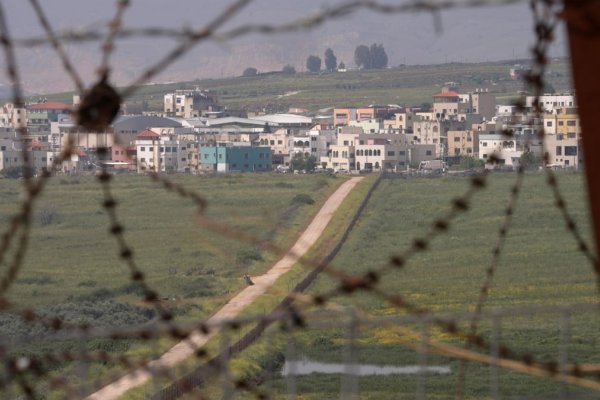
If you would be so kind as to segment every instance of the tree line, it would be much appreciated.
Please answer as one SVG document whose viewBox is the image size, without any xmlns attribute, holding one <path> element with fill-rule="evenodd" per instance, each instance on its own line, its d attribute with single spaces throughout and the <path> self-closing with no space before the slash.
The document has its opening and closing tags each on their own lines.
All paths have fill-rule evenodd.
<svg viewBox="0 0 600 400">
<path fill-rule="evenodd" d="M 388 63 L 388 56 L 382 44 L 373 43 L 371 46 L 363 45 L 357 46 L 354 53 L 354 61 L 357 66 L 362 69 L 382 69 L 387 67 Z M 337 57 L 331 48 L 327 48 L 324 53 L 324 63 L 325 71 L 331 72 L 346 68 L 346 65 L 341 61 L 338 65 Z M 306 61 L 306 67 L 308 71 L 313 73 L 320 72 L 323 64 L 323 60 L 318 55 L 309 55 Z M 253 67 L 248 67 L 243 72 L 242 76 L 255 76 L 259 71 Z M 283 67 L 282 72 L 288 74 L 296 74 L 295 67 L 289 64 Z"/>
</svg>

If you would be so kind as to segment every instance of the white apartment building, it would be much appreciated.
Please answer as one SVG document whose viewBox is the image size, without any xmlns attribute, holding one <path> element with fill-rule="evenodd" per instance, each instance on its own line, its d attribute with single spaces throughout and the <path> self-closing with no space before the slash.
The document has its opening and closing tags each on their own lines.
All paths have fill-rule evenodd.
<svg viewBox="0 0 600 400">
<path fill-rule="evenodd" d="M 544 111 L 547 112 L 552 112 L 557 109 L 562 108 L 572 108 L 577 107 L 575 94 L 545 94 L 540 97 L 540 102 Z M 526 108 L 531 109 L 533 108 L 533 103 L 535 99 L 535 96 L 527 96 L 525 104 Z"/>
<path fill-rule="evenodd" d="M 494 154 L 498 159 L 500 165 L 504 165 L 516 167 L 520 165 L 520 159 L 524 152 L 528 151 L 532 151 L 537 157 L 541 157 L 542 147 L 542 143 L 536 135 L 519 135 L 507 136 L 500 134 L 479 134 L 479 159 L 488 162 Z"/>
</svg>

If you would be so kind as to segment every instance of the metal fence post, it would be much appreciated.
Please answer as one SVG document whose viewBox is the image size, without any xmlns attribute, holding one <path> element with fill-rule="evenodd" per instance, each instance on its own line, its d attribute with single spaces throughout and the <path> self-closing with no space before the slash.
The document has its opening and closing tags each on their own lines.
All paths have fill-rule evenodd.
<svg viewBox="0 0 600 400">
<path fill-rule="evenodd" d="M 354 309 L 349 310 L 350 317 L 348 321 L 348 327 L 346 335 L 347 342 L 345 348 L 345 369 L 342 382 L 341 393 L 341 400 L 352 399 L 358 399 L 358 383 L 360 367 L 358 363 L 355 343 L 358 334 L 359 322 Z"/>
<path fill-rule="evenodd" d="M 570 318 L 571 314 L 568 309 L 563 309 L 560 318 L 560 335 L 559 358 L 559 374 L 564 377 L 567 373 L 568 353 L 568 347 L 570 339 Z M 569 389 L 566 382 L 562 382 L 560 390 L 560 399 L 569 399 Z"/>
<path fill-rule="evenodd" d="M 234 393 L 232 385 L 232 378 L 228 366 L 229 355 L 228 352 L 230 341 L 229 332 L 225 328 L 221 336 L 220 347 L 220 352 L 221 356 L 219 362 L 219 368 L 221 380 L 222 397 L 224 400 L 228 400 L 232 398 Z"/>
<path fill-rule="evenodd" d="M 429 321 L 426 320 L 426 317 L 422 317 L 421 322 L 421 340 L 418 351 L 419 351 L 419 355 L 418 359 L 419 363 L 418 378 L 416 394 L 416 399 L 421 400 L 425 400 L 427 393 L 427 369 L 428 363 L 429 341 Z"/>
<path fill-rule="evenodd" d="M 500 399 L 499 367 L 498 364 L 500 353 L 499 349 L 500 347 L 502 323 L 500 315 L 494 315 L 492 318 L 492 333 L 491 354 L 493 361 L 490 365 L 490 387 L 491 395 L 492 399 L 496 400 Z"/>
<path fill-rule="evenodd" d="M 288 367 L 287 382 L 288 398 L 291 400 L 295 400 L 297 396 L 297 384 L 296 380 L 297 370 L 297 358 L 295 338 L 291 332 L 288 332 L 288 339 L 285 359 L 288 364 L 289 368 Z"/>
</svg>

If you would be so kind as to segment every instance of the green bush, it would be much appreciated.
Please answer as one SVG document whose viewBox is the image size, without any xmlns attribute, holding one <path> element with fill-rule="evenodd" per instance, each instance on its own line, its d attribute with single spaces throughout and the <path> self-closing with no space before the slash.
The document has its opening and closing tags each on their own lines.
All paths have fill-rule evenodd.
<svg viewBox="0 0 600 400">
<path fill-rule="evenodd" d="M 315 201 L 310 195 L 306 194 L 297 194 L 291 201 L 292 205 L 296 204 L 301 205 L 308 204 L 306 205 L 311 205 L 315 203 Z"/>
<path fill-rule="evenodd" d="M 256 261 L 262 261 L 263 257 L 261 253 L 257 248 L 253 248 L 246 249 L 240 250 L 237 254 L 236 258 L 238 263 L 245 266 L 249 265 Z"/>
</svg>

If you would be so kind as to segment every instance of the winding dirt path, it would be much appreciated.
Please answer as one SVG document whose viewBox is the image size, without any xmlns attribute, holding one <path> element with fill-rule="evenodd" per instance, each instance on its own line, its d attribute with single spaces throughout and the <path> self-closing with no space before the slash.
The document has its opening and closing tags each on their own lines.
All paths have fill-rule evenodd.
<svg viewBox="0 0 600 400">
<path fill-rule="evenodd" d="M 263 294 L 302 257 L 319 238 L 329 223 L 334 213 L 349 193 L 363 178 L 359 177 L 353 177 L 345 182 L 331 195 L 293 246 L 274 266 L 263 275 L 252 277 L 254 285 L 246 287 L 213 315 L 208 321 L 209 323 L 234 318 L 246 307 Z M 160 357 L 149 364 L 148 369 L 153 370 L 161 370 L 170 369 L 178 363 L 193 355 L 196 349 L 206 344 L 220 330 L 214 329 L 210 334 L 205 335 L 200 332 L 193 332 L 188 339 L 177 344 Z M 145 369 L 138 369 L 131 372 L 87 397 L 88 400 L 103 400 L 116 399 L 127 391 L 144 384 L 152 377 L 152 373 Z"/>
</svg>

